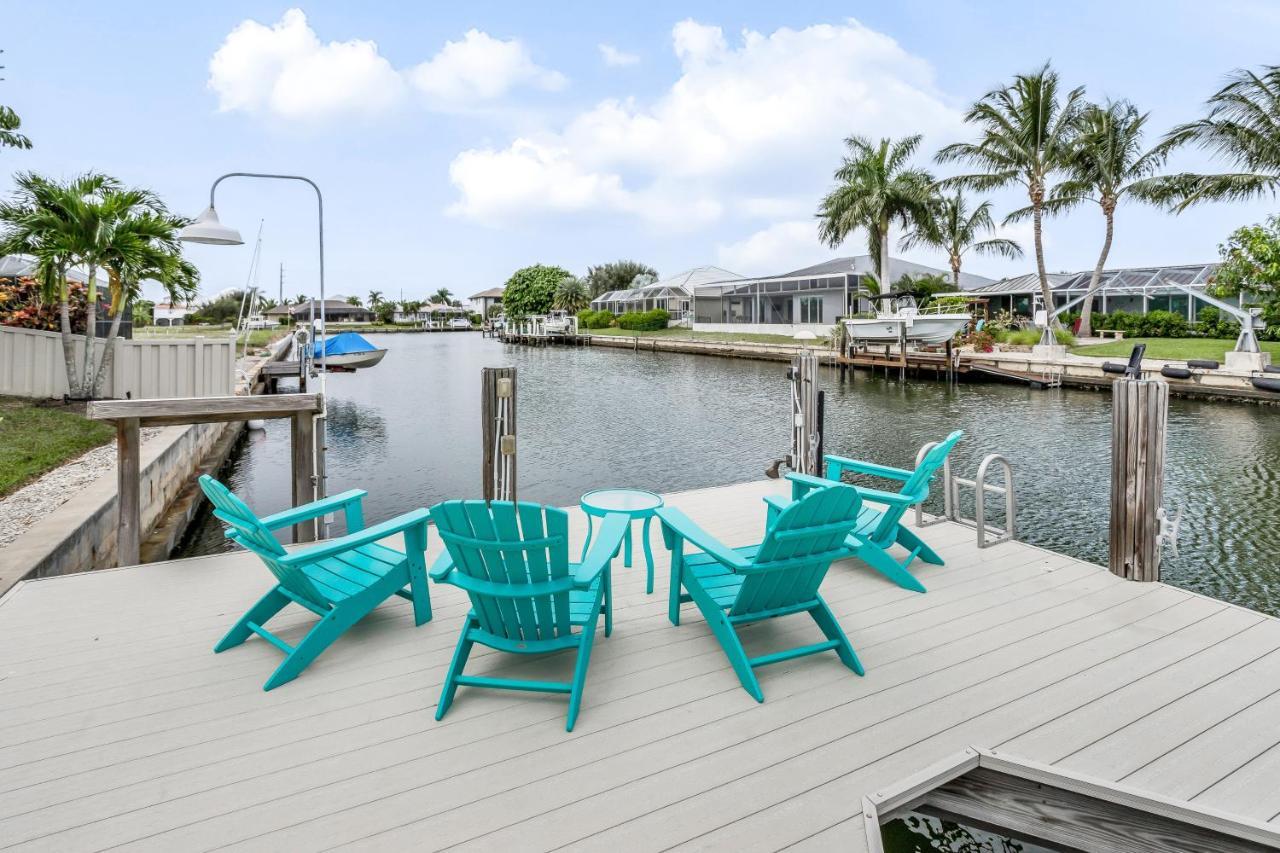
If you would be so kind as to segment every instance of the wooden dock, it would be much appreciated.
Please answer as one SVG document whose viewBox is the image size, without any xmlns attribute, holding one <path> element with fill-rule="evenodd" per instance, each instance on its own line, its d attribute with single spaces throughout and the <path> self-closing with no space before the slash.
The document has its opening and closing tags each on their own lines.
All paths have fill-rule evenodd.
<svg viewBox="0 0 1280 853">
<path fill-rule="evenodd" d="M 679 628 L 666 622 L 666 559 L 656 524 L 657 591 L 645 596 L 642 569 L 615 568 L 615 635 L 596 642 L 579 725 L 564 732 L 564 698 L 464 689 L 443 723 L 431 718 L 467 603 L 453 587 L 433 587 L 434 620 L 414 629 L 409 604 L 394 598 L 339 641 L 298 680 L 266 694 L 260 688 L 280 654 L 258 639 L 216 657 L 210 649 L 229 624 L 269 587 L 268 572 L 246 552 L 25 582 L 0 602 L 0 847 L 23 850 L 208 850 L 589 849 L 864 850 L 861 798 L 973 745 L 1275 824 L 1280 815 L 1280 620 L 1163 584 L 1125 581 L 1094 565 L 1016 542 L 979 551 L 971 529 L 942 523 L 922 531 L 948 565 L 916 565 L 928 594 L 904 591 L 854 560 L 835 564 L 822 590 L 868 669 L 856 678 L 832 654 L 809 657 L 762 669 L 763 705 L 742 690 L 705 622 L 691 607 Z M 757 540 L 765 517 L 761 498 L 786 486 L 765 481 L 669 495 L 668 500 L 733 545 Z M 573 662 L 562 654 L 529 661 L 476 650 L 472 670 L 521 678 L 563 678 Z M 743 630 L 751 655 L 817 631 L 802 620 L 788 619 Z M 296 611 L 280 616 L 284 640 L 295 641 L 314 617 Z M 586 523 L 573 512 L 572 549 L 580 544 Z"/>
</svg>

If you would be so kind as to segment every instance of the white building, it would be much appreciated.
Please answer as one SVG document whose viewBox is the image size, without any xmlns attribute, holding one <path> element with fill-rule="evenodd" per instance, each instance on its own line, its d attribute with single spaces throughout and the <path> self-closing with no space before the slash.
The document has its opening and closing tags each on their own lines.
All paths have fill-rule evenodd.
<svg viewBox="0 0 1280 853">
<path fill-rule="evenodd" d="M 862 278 L 874 272 L 874 263 L 870 254 L 836 259 L 780 275 L 704 284 L 694 287 L 694 330 L 791 335 L 803 329 L 824 336 L 839 317 L 871 310 Z M 905 275 L 915 277 L 940 275 L 950 279 L 950 272 L 891 257 L 888 279 L 891 285 Z M 968 290 L 992 283 L 992 279 L 961 272 L 960 288 Z"/>
<path fill-rule="evenodd" d="M 169 303 L 155 303 L 153 310 L 153 325 L 164 327 L 185 325 L 186 318 L 196 310 L 188 305 Z"/>
<path fill-rule="evenodd" d="M 492 307 L 501 305 L 505 287 L 494 287 L 469 296 L 469 300 L 473 311 L 480 314 L 482 318 L 487 318 Z"/>
<path fill-rule="evenodd" d="M 690 313 L 694 289 L 709 284 L 723 284 L 727 282 L 742 280 L 741 276 L 716 266 L 703 266 L 688 270 L 641 287 L 605 292 L 591 301 L 590 306 L 592 310 L 606 310 L 616 315 L 660 309 L 668 310 L 673 321 L 684 321 Z"/>
</svg>

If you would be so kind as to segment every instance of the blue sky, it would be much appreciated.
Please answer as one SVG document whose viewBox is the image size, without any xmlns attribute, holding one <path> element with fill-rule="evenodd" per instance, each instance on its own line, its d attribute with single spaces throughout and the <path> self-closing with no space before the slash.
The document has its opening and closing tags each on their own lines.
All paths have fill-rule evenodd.
<svg viewBox="0 0 1280 853">
<path fill-rule="evenodd" d="M 710 262 L 747 274 L 780 272 L 835 256 L 817 243 L 812 217 L 847 135 L 926 134 L 923 164 L 940 145 L 969 136 L 959 117 L 970 102 L 1009 77 L 1051 59 L 1069 85 L 1085 85 L 1091 98 L 1126 97 L 1150 112 L 1153 135 L 1195 116 L 1229 70 L 1280 61 L 1274 50 L 1280 7 L 1265 3 L 810 3 L 332 3 L 21 3 L 0 1 L 4 73 L 0 101 L 16 108 L 36 146 L 31 152 L 0 151 L 0 189 L 18 168 L 65 176 L 94 168 L 155 190 L 176 210 L 193 216 L 205 206 L 210 181 L 225 170 L 284 171 L 310 175 L 326 192 L 329 293 L 417 297 L 446 286 L 460 297 L 496 285 L 525 263 L 555 263 L 581 274 L 591 264 L 627 257 L 648 262 L 665 274 Z M 262 285 L 273 294 L 278 264 L 286 265 L 285 296 L 315 292 L 314 203 L 303 186 L 237 181 L 219 189 L 218 211 L 251 241 L 264 221 Z M 1120 209 L 1111 266 L 1211 260 L 1226 233 L 1277 208 L 1268 200 L 1252 204 L 1208 205 L 1177 217 L 1135 206 Z M 1082 209 L 1046 228 L 1050 270 L 1091 268 L 1100 243 L 1101 221 L 1095 209 Z M 245 284 L 252 246 L 191 248 L 206 294 Z M 992 277 L 1030 271 L 1031 262 L 973 258 L 965 269 Z M 1187 151 L 1174 161 L 1180 169 L 1210 166 L 1202 155 Z M 1021 202 L 1014 192 L 991 195 L 1001 215 Z M 857 235 L 838 253 L 861 254 L 865 240 Z M 916 251 L 911 259 L 943 266 L 940 256 Z"/>
</svg>

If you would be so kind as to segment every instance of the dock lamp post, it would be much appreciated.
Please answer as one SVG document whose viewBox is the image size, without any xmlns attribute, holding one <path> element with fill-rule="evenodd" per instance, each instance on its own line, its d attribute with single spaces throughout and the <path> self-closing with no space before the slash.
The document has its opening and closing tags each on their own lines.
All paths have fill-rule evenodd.
<svg viewBox="0 0 1280 853">
<path fill-rule="evenodd" d="M 323 197 L 319 187 L 314 181 L 303 176 L 265 173 L 231 172 L 220 176 L 211 184 L 209 206 L 195 220 L 180 231 L 179 239 L 185 242 L 227 246 L 244 244 L 239 231 L 220 222 L 216 209 L 215 198 L 219 184 L 229 178 L 246 178 L 295 181 L 306 183 L 315 191 L 318 209 L 320 315 L 319 350 L 324 354 L 326 341 Z M 326 442 L 327 401 L 324 362 L 322 354 L 320 377 L 321 411 L 316 417 L 315 440 L 317 444 L 313 451 L 316 459 L 315 476 L 315 499 L 326 497 L 324 451 Z M 320 538 L 327 538 L 328 520 L 323 518 L 320 522 Z"/>
</svg>

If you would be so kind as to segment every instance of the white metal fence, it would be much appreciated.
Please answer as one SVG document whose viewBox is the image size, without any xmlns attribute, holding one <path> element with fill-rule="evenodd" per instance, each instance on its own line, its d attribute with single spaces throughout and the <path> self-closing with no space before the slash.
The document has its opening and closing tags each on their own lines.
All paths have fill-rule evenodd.
<svg viewBox="0 0 1280 853">
<path fill-rule="evenodd" d="M 235 348 L 231 336 L 212 338 L 119 340 L 114 362 L 101 393 L 103 397 L 161 398 L 223 396 L 233 394 L 235 385 Z M 60 333 L 0 326 L 0 394 L 36 398 L 57 398 L 68 392 L 65 366 Z M 77 365 L 82 364 L 85 336 L 75 335 Z M 106 349 L 101 339 L 98 347 Z"/>
</svg>

